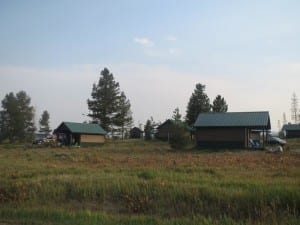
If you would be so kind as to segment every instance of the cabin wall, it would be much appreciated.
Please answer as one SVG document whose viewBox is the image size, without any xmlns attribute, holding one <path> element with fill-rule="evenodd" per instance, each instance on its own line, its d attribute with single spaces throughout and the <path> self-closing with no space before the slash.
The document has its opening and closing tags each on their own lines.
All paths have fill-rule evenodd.
<svg viewBox="0 0 300 225">
<path fill-rule="evenodd" d="M 200 147 L 219 148 L 227 147 L 232 148 L 243 148 L 247 147 L 247 143 L 249 138 L 249 130 L 245 128 L 230 128 L 232 127 L 224 128 L 219 128 L 211 127 L 213 128 L 207 127 L 209 128 L 197 128 L 196 133 L 196 139 Z"/>
<path fill-rule="evenodd" d="M 138 139 L 142 138 L 142 131 L 139 129 L 132 128 L 134 129 L 130 130 L 130 138 L 133 139 Z"/>
<path fill-rule="evenodd" d="M 156 134 L 156 138 L 162 140 L 169 140 L 167 139 L 171 138 L 172 134 L 172 129 L 174 129 L 174 126 L 171 124 L 166 124 L 162 126 L 158 129 L 158 130 Z"/>
<path fill-rule="evenodd" d="M 299 138 L 300 136 L 300 130 L 286 130 L 286 138 Z"/>
<path fill-rule="evenodd" d="M 104 143 L 105 141 L 105 137 L 102 135 L 93 135 L 83 134 L 82 133 L 80 142 L 83 143 Z"/>
</svg>

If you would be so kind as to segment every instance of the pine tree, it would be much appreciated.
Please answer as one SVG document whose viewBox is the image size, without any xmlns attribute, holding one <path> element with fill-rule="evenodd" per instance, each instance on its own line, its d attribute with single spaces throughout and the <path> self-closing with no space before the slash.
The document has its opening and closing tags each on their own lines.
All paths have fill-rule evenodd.
<svg viewBox="0 0 300 225">
<path fill-rule="evenodd" d="M 216 96 L 216 97 L 213 102 L 212 108 L 213 112 L 227 112 L 228 110 L 228 106 L 224 98 L 220 95 Z"/>
<path fill-rule="evenodd" d="M 177 108 L 173 111 L 173 115 L 172 118 L 175 122 L 170 128 L 169 133 L 171 134 L 168 139 L 169 139 L 169 143 L 171 147 L 171 148 L 176 149 L 181 149 L 181 150 L 186 146 L 189 141 L 189 135 L 190 133 L 186 124 L 181 121 L 181 115 L 179 112 L 179 108 Z"/>
<path fill-rule="evenodd" d="M 130 107 L 131 107 L 129 99 L 127 99 L 125 94 L 126 93 L 122 92 L 121 93 L 118 100 L 118 105 L 117 109 L 118 109 L 117 113 L 114 119 L 114 125 L 121 128 L 120 129 L 122 139 L 124 139 L 124 134 L 129 132 L 129 130 L 131 127 L 133 122 L 132 113 Z"/>
<path fill-rule="evenodd" d="M 20 141 L 29 140 L 33 139 L 33 134 L 36 129 L 34 122 L 34 119 L 35 111 L 34 107 L 30 105 L 31 103 L 31 98 L 27 95 L 25 91 L 21 91 L 16 94 L 16 96 L 20 115 L 20 119 L 19 123 L 21 128 L 21 132 L 20 132 L 18 137 Z"/>
<path fill-rule="evenodd" d="M 44 133 L 49 134 L 51 131 L 49 124 L 50 115 L 49 114 L 47 110 L 46 110 L 42 113 L 41 118 L 39 121 L 40 129 L 39 131 Z"/>
<path fill-rule="evenodd" d="M 6 95 L 2 102 L 2 106 L 3 110 L 1 112 L 1 133 L 2 139 L 9 139 L 10 142 L 19 141 L 21 142 L 27 140 L 31 139 L 35 130 L 34 121 L 34 112 L 35 114 L 34 108 L 30 105 L 31 101 L 30 97 L 24 91 L 20 91 L 15 96 L 12 92 Z"/>
<path fill-rule="evenodd" d="M 155 123 L 152 117 L 151 118 L 147 120 L 145 125 L 144 128 L 145 140 L 152 140 L 152 137 L 154 133 Z"/>
<path fill-rule="evenodd" d="M 93 120 L 95 122 L 99 122 L 102 128 L 108 132 L 111 132 L 115 117 L 117 112 L 118 102 L 120 92 L 119 87 L 119 83 L 115 81 L 112 73 L 106 68 L 100 72 L 100 78 L 98 83 L 93 85 L 93 86 L 91 95 L 92 99 L 87 99 L 88 107 L 91 112 L 89 115 Z"/>
<path fill-rule="evenodd" d="M 182 115 L 180 114 L 179 109 L 178 107 L 174 109 L 176 110 L 173 111 L 173 114 L 172 119 L 176 122 L 180 122 L 181 120 Z"/>
<path fill-rule="evenodd" d="M 14 94 L 15 93 L 10 92 L 12 93 L 7 94 L 3 100 L 2 101 L 2 106 L 3 110 L 1 112 L 1 140 L 9 139 L 10 142 L 13 142 L 15 138 L 16 134 L 16 128 L 15 124 L 16 122 L 15 118 L 18 114 L 18 106 L 17 100 Z"/>
<path fill-rule="evenodd" d="M 194 124 L 196 120 L 199 113 L 208 112 L 211 110 L 210 101 L 206 93 L 205 92 L 205 85 L 198 83 L 192 95 L 189 100 L 186 113 L 186 120 L 187 124 L 192 125 Z"/>
</svg>

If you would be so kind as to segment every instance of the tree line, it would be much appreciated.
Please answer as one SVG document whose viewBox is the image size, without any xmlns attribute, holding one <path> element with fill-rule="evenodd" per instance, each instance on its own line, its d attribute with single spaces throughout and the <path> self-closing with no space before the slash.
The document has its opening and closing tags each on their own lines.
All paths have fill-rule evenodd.
<svg viewBox="0 0 300 225">
<path fill-rule="evenodd" d="M 91 94 L 91 98 L 87 99 L 87 104 L 89 112 L 88 115 L 91 119 L 90 123 L 97 123 L 113 137 L 115 135 L 121 136 L 122 139 L 129 134 L 129 130 L 133 125 L 133 120 L 130 101 L 126 96 L 124 91 L 120 90 L 120 85 L 115 79 L 113 74 L 105 67 L 100 73 L 99 81 L 93 84 Z M 35 109 L 31 104 L 31 100 L 24 90 L 15 94 L 12 92 L 6 95 L 2 101 L 2 109 L 0 112 L 0 140 L 8 140 L 11 142 L 30 140 L 37 129 L 34 123 Z M 220 94 L 215 98 L 211 105 L 209 98 L 205 92 L 205 85 L 198 83 L 188 102 L 185 118 L 183 120 L 178 108 L 174 109 L 173 116 L 174 120 L 183 122 L 192 127 L 199 113 L 206 112 L 227 112 L 228 106 L 224 98 Z M 45 133 L 50 133 L 51 131 L 49 124 L 50 116 L 46 109 L 41 116 L 39 123 L 39 131 Z M 152 117 L 145 122 L 144 130 L 146 139 L 150 139 L 156 125 Z"/>
<path fill-rule="evenodd" d="M 120 91 L 120 87 L 119 83 L 115 81 L 113 74 L 106 68 L 101 71 L 98 83 L 94 83 L 92 88 L 91 99 L 87 99 L 88 108 L 91 113 L 87 114 L 91 117 L 93 122 L 98 123 L 108 132 L 113 135 L 115 132 L 119 132 L 122 138 L 124 137 L 124 133 L 128 133 L 128 129 L 132 128 L 133 120 L 130 102 L 123 91 Z M 221 95 L 216 96 L 211 105 L 209 98 L 205 92 L 205 85 L 198 83 L 188 102 L 185 120 L 184 122 L 189 125 L 192 126 L 195 122 L 199 113 L 208 112 L 227 112 L 228 108 L 228 105 L 225 100 Z M 147 120 L 144 127 L 145 139 L 151 139 L 151 135 L 153 134 L 155 126 L 157 126 L 152 117 Z M 181 121 L 182 116 L 179 112 L 179 108 L 175 108 L 173 116 L 175 120 Z"/>
<path fill-rule="evenodd" d="M 189 126 L 192 127 L 198 117 L 199 113 L 214 112 L 228 112 L 228 105 L 224 98 L 220 95 L 217 95 L 211 104 L 208 96 L 205 91 L 206 86 L 198 83 L 195 88 L 188 102 L 185 118 L 183 120 L 178 107 L 173 111 L 172 119 L 176 122 L 174 123 L 180 125 L 172 132 L 176 133 L 175 136 L 178 141 L 184 134 L 183 129 Z M 145 139 L 151 139 L 151 135 L 155 134 L 155 128 L 158 124 L 154 122 L 152 117 L 147 120 L 145 126 L 144 130 L 145 134 Z M 187 126 L 182 126 L 183 123 Z"/>
<path fill-rule="evenodd" d="M 2 105 L 2 109 L 0 112 L 0 142 L 4 140 L 8 140 L 10 142 L 18 142 L 31 141 L 34 133 L 37 129 L 35 125 L 34 119 L 35 115 L 35 110 L 31 103 L 31 99 L 25 91 L 20 91 L 15 94 L 11 92 L 5 96 L 1 103 Z M 47 134 L 51 132 L 49 124 L 50 115 L 46 109 L 42 114 L 39 123 L 39 131 Z"/>
</svg>

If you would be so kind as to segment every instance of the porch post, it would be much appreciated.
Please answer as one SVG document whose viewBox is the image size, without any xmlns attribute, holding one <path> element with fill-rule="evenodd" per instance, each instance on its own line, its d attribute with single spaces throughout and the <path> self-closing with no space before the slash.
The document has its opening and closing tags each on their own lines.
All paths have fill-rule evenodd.
<svg viewBox="0 0 300 225">
<path fill-rule="evenodd" d="M 72 133 L 70 133 L 70 146 L 72 146 Z"/>
<path fill-rule="evenodd" d="M 265 149 L 265 129 L 263 129 L 263 149 Z"/>
<path fill-rule="evenodd" d="M 244 144 L 245 148 L 248 148 L 249 147 L 249 143 L 247 142 L 249 142 L 248 137 L 248 130 L 246 127 L 244 131 L 245 132 L 244 135 L 245 143 Z"/>
</svg>

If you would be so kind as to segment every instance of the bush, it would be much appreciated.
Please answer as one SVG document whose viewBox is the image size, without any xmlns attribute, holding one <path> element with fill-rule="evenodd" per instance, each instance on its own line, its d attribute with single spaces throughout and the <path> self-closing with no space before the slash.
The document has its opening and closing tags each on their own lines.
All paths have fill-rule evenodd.
<svg viewBox="0 0 300 225">
<path fill-rule="evenodd" d="M 188 130 L 185 127 L 177 125 L 178 126 L 174 126 L 174 127 L 172 130 L 169 142 L 171 147 L 171 148 L 176 149 L 181 149 L 185 147 L 188 143 L 190 138 Z"/>
</svg>

